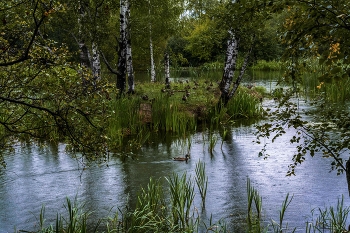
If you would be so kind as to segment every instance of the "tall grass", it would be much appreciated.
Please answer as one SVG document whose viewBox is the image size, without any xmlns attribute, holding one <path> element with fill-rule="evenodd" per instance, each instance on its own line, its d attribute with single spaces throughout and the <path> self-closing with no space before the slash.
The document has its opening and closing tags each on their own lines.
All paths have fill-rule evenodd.
<svg viewBox="0 0 350 233">
<path fill-rule="evenodd" d="M 169 184 L 171 200 L 171 207 L 172 205 L 171 212 L 172 218 L 175 224 L 181 229 L 186 229 L 186 227 L 189 227 L 190 211 L 193 203 L 194 197 L 194 187 L 191 181 L 187 179 L 186 173 L 181 176 L 177 174 L 173 174 L 173 176 L 167 179 Z"/>
<path fill-rule="evenodd" d="M 223 232 L 228 232 L 228 224 L 223 220 L 214 222 L 211 216 L 208 222 L 203 222 L 196 214 L 198 209 L 194 207 L 194 182 L 185 173 L 182 175 L 174 174 L 166 178 L 168 186 L 164 185 L 161 179 L 156 180 L 151 177 L 146 188 L 142 189 L 137 198 L 137 203 L 135 209 L 127 208 L 123 210 L 119 209 L 115 212 L 113 216 L 99 220 L 95 226 L 89 228 L 87 223 L 92 213 L 84 211 L 84 205 L 79 205 L 76 200 L 72 201 L 67 197 L 65 206 L 66 214 L 57 214 L 56 220 L 54 225 L 46 226 L 45 215 L 45 207 L 43 206 L 40 212 L 38 220 L 38 233 L 74 233 L 97 232 L 97 228 L 105 223 L 105 233 L 121 233 L 134 232 L 138 233 L 157 232 Z M 249 178 L 247 181 L 247 221 L 246 232 L 252 233 L 269 232 L 278 233 L 295 232 L 297 228 L 290 228 L 286 222 L 286 211 L 291 204 L 293 198 L 287 194 L 279 212 L 279 219 L 276 221 L 266 222 L 262 213 L 262 198 L 258 192 L 251 184 Z M 306 224 L 305 232 L 342 233 L 347 231 L 348 216 L 350 211 L 350 207 L 344 206 L 344 197 L 338 201 L 337 206 L 323 209 L 320 208 L 312 210 L 312 214 L 317 217 Z M 205 198 L 208 179 L 205 174 L 205 167 L 204 163 L 200 162 L 196 164 L 196 182 L 201 194 L 202 202 Z M 170 197 L 166 197 L 165 193 L 169 193 Z M 28 232 L 24 230 L 19 230 L 22 232 Z"/>
<path fill-rule="evenodd" d="M 188 80 L 170 84 L 172 89 L 164 89 L 164 84 L 158 83 L 145 83 L 139 86 L 139 94 L 113 100 L 109 103 L 107 118 L 102 120 L 107 121 L 106 147 L 110 151 L 119 153 L 123 150 L 123 155 L 128 156 L 128 154 L 140 147 L 142 141 L 147 141 L 147 136 L 150 133 L 165 133 L 186 138 L 200 127 L 207 124 L 218 126 L 222 123 L 231 123 L 235 119 L 244 117 L 245 118 L 257 117 L 262 116 L 262 110 L 259 99 L 251 91 L 244 87 L 240 87 L 236 95 L 229 103 L 227 107 L 218 109 L 217 102 L 220 95 L 217 82 L 209 80 L 194 82 Z M 182 100 L 184 94 L 188 95 L 186 100 Z M 211 138 L 214 146 L 215 138 Z"/>
<path fill-rule="evenodd" d="M 209 145 L 208 149 L 211 155 L 212 153 L 213 155 L 213 152 L 217 143 L 218 139 L 217 135 L 212 132 L 214 131 L 210 130 L 209 131 L 208 137 L 209 139 Z"/>
<path fill-rule="evenodd" d="M 282 233 L 287 231 L 289 230 L 288 225 L 288 223 L 284 225 L 285 215 L 285 213 L 293 198 L 293 195 L 290 199 L 289 197 L 289 193 L 288 193 L 285 198 L 285 199 L 282 204 L 281 210 L 279 212 L 279 220 L 278 222 L 274 221 L 272 221 L 272 227 L 274 231 L 274 232 L 278 233 Z M 296 228 L 295 228 L 291 231 L 294 232 L 295 232 Z"/>
<path fill-rule="evenodd" d="M 332 102 L 334 103 L 338 102 L 342 103 L 346 101 L 350 100 L 350 77 L 342 78 L 338 80 L 334 79 L 323 80 L 319 78 L 323 75 L 324 70 L 322 66 L 314 63 L 310 69 L 310 72 L 302 76 L 302 82 L 301 84 L 305 94 L 309 98 L 317 100 L 322 99 L 328 102 Z"/>
<path fill-rule="evenodd" d="M 72 199 L 66 198 L 66 204 L 64 205 L 67 212 L 65 215 L 57 214 L 56 220 L 55 222 L 55 226 L 51 225 L 49 227 L 45 227 L 45 207 L 43 206 L 40 213 L 39 218 L 39 224 L 40 230 L 37 232 L 42 233 L 78 233 L 97 232 L 97 228 L 101 221 L 97 221 L 96 227 L 92 229 L 88 228 L 87 221 L 89 217 L 90 213 L 83 211 L 84 207 L 83 205 L 79 205 L 76 199 L 72 203 Z M 27 232 L 26 230 L 22 232 Z"/>
<path fill-rule="evenodd" d="M 200 193 L 201 198 L 202 202 L 202 207 L 205 208 L 205 201 L 207 192 L 208 180 L 208 176 L 206 176 L 205 169 L 205 163 L 200 161 L 196 164 L 196 166 L 195 170 L 196 174 L 195 180 Z"/>
<path fill-rule="evenodd" d="M 190 132 L 193 132 L 196 127 L 197 123 L 195 118 L 185 112 L 180 110 L 181 103 L 178 99 L 174 101 L 173 99 L 166 95 L 162 95 L 157 98 L 152 105 L 152 118 L 154 125 L 154 129 L 157 131 L 162 131 L 175 133 L 179 135 L 185 135 Z"/>
<path fill-rule="evenodd" d="M 227 111 L 228 115 L 232 116 L 233 119 L 244 118 L 252 118 L 261 116 L 263 112 L 263 110 L 259 99 L 258 99 L 254 96 L 250 94 L 246 88 L 240 88 L 233 99 L 230 100 L 227 106 Z"/>
<path fill-rule="evenodd" d="M 332 206 L 328 208 L 323 209 L 319 208 L 313 210 L 312 213 L 317 215 L 317 217 L 314 222 L 308 223 L 306 229 L 307 232 L 329 232 L 340 233 L 347 232 L 348 229 L 347 224 L 350 208 L 350 207 L 345 207 L 344 204 L 344 199 L 343 195 L 340 201 L 339 198 L 337 204 L 336 208 L 332 207 Z"/>
<path fill-rule="evenodd" d="M 261 232 L 262 230 L 261 222 L 262 218 L 262 199 L 259 194 L 257 190 L 253 187 L 251 185 L 250 179 L 247 179 L 247 194 L 248 200 L 247 217 L 247 221 L 248 231 L 251 232 Z M 254 212 L 253 205 L 254 203 L 255 205 L 255 210 Z"/>
</svg>

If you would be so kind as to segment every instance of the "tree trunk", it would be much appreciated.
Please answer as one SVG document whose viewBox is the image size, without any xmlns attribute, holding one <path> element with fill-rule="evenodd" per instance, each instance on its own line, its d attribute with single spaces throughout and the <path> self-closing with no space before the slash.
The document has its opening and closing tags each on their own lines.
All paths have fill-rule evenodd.
<svg viewBox="0 0 350 233">
<path fill-rule="evenodd" d="M 96 88 L 97 85 L 97 83 L 101 78 L 101 66 L 100 57 L 97 45 L 93 42 L 92 45 L 92 66 L 93 80 L 93 84 Z"/>
<path fill-rule="evenodd" d="M 233 97 L 237 90 L 239 85 L 241 82 L 243 78 L 243 76 L 245 72 L 249 62 L 249 58 L 252 51 L 253 43 L 250 49 L 247 53 L 243 64 L 242 65 L 241 70 L 239 76 L 236 80 L 231 91 L 230 92 L 228 96 L 228 100 L 229 100 Z"/>
<path fill-rule="evenodd" d="M 79 48 L 80 52 L 79 55 L 81 70 L 82 80 L 82 84 L 87 87 L 88 81 L 84 75 L 84 69 L 89 68 L 91 68 L 91 58 L 90 53 L 87 46 L 86 46 L 82 30 L 82 22 L 85 16 L 85 10 L 82 4 L 80 2 L 79 7 L 79 15 L 78 19 L 79 33 L 77 41 Z"/>
<path fill-rule="evenodd" d="M 230 87 L 233 79 L 236 68 L 238 53 L 239 40 L 237 38 L 233 30 L 232 29 L 228 31 L 230 36 L 227 42 L 227 46 L 223 76 L 220 85 L 221 95 L 219 103 L 225 105 L 228 103 L 230 97 L 229 95 L 230 91 Z"/>
<path fill-rule="evenodd" d="M 86 45 L 83 39 L 81 39 L 79 43 L 80 55 L 79 55 L 81 67 L 88 68 L 92 67 L 91 66 L 91 56 L 87 46 Z"/>
<path fill-rule="evenodd" d="M 131 39 L 130 27 L 129 23 L 130 13 L 130 4 L 131 3 L 127 2 L 127 9 L 126 18 L 127 26 L 126 30 L 127 46 L 127 50 L 126 59 L 127 59 L 126 63 L 127 67 L 128 85 L 128 92 L 129 94 L 133 94 L 135 93 L 134 74 L 132 58 Z"/>
<path fill-rule="evenodd" d="M 123 94 L 125 90 L 126 80 L 126 68 L 127 58 L 126 60 L 127 52 L 127 39 L 126 35 L 127 25 L 127 12 L 128 0 L 120 0 L 120 29 L 119 48 L 118 52 L 117 79 L 117 88 L 119 91 L 119 95 Z"/>
<path fill-rule="evenodd" d="M 150 49 L 150 53 L 151 67 L 151 82 L 155 82 L 156 80 L 156 74 L 155 70 L 154 55 L 153 47 L 152 34 L 152 25 L 150 21 L 149 26 L 149 27 L 150 44 L 149 45 Z M 151 4 L 149 0 L 149 16 L 151 16 Z"/>
<path fill-rule="evenodd" d="M 165 84 L 167 88 L 170 88 L 170 64 L 169 53 L 167 52 L 165 52 L 164 59 L 165 75 Z"/>
<path fill-rule="evenodd" d="M 154 82 L 156 81 L 156 77 L 155 66 L 154 59 L 153 44 L 152 39 L 150 34 L 150 52 L 151 68 L 151 81 Z"/>
</svg>

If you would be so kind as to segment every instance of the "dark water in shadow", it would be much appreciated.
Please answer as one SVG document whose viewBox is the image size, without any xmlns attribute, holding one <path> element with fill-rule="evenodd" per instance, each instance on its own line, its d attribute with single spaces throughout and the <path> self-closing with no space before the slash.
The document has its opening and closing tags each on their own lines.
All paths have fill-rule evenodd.
<svg viewBox="0 0 350 233">
<path fill-rule="evenodd" d="M 92 219 L 102 218 L 113 214 L 117 207 L 122 208 L 129 204 L 134 203 L 135 197 L 141 186 L 146 187 L 150 177 L 160 178 L 169 176 L 174 172 L 179 174 L 186 172 L 194 178 L 196 164 L 199 160 L 205 162 L 209 183 L 205 211 L 201 213 L 199 193 L 196 189 L 195 205 L 203 219 L 208 219 L 212 213 L 214 222 L 222 218 L 228 223 L 230 232 L 242 232 L 241 227 L 245 220 L 247 206 L 246 183 L 248 177 L 263 199 L 263 212 L 267 222 L 272 218 L 278 221 L 278 215 L 282 202 L 287 194 L 294 195 L 293 200 L 286 213 L 286 220 L 291 227 L 298 227 L 299 232 L 305 232 L 305 222 L 311 219 L 311 209 L 318 207 L 335 206 L 338 198 L 345 195 L 345 204 L 349 205 L 345 176 L 338 176 L 333 172 L 329 174 L 330 164 L 325 158 L 316 157 L 308 160 L 297 169 L 296 176 L 292 177 L 285 177 L 291 157 L 295 149 L 288 141 L 279 140 L 268 147 L 271 157 L 266 160 L 257 156 L 262 146 L 251 142 L 255 139 L 252 134 L 253 128 L 248 126 L 235 127 L 231 132 L 230 140 L 226 141 L 221 148 L 221 141 L 219 140 L 212 155 L 208 152 L 207 133 L 193 134 L 191 148 L 191 158 L 188 163 L 172 161 L 172 157 L 183 156 L 187 149 L 186 145 L 178 141 L 154 143 L 142 148 L 136 160 L 129 160 L 124 163 L 117 159 L 111 158 L 108 164 L 97 165 L 82 169 L 80 162 L 72 158 L 64 152 L 64 145 L 54 148 L 22 147 L 18 146 L 15 153 L 6 157 L 7 169 L 1 171 L 0 176 L 0 232 L 13 232 L 14 226 L 18 229 L 33 230 L 37 224 L 41 206 L 45 204 L 47 224 L 53 223 L 57 212 L 64 213 L 64 205 L 66 196 L 72 198 L 77 197 L 79 203 L 85 203 L 84 209 L 92 212 Z"/>
</svg>

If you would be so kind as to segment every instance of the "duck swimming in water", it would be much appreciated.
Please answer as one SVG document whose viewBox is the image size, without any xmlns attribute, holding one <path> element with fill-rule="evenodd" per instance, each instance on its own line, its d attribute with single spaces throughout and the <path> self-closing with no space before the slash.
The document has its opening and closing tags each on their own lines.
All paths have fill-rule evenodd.
<svg viewBox="0 0 350 233">
<path fill-rule="evenodd" d="M 188 155 L 190 154 L 186 154 L 185 157 L 174 157 L 173 160 L 176 161 L 186 161 L 187 162 L 190 156 Z"/>
</svg>

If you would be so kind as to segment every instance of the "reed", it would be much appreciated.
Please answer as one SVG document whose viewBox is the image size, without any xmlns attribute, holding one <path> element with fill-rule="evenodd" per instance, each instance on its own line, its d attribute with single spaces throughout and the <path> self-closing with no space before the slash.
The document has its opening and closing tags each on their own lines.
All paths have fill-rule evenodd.
<svg viewBox="0 0 350 233">
<path fill-rule="evenodd" d="M 342 195 L 342 199 L 338 201 L 336 209 L 333 208 L 335 207 L 330 207 L 330 211 L 332 230 L 334 232 L 344 232 L 345 229 L 346 231 L 346 227 L 347 219 L 349 214 L 350 208 L 348 207 L 344 207 L 344 198 Z"/>
<path fill-rule="evenodd" d="M 344 198 L 342 195 L 342 198 L 338 200 L 336 208 L 332 206 L 324 209 L 318 208 L 312 211 L 312 215 L 314 215 L 315 210 L 318 210 L 316 215 L 317 215 L 315 222 L 308 223 L 306 229 L 306 231 L 311 232 L 329 232 L 340 233 L 347 232 L 347 226 L 346 226 L 348 219 L 350 208 L 350 207 L 345 207 L 344 204 Z"/>
<path fill-rule="evenodd" d="M 285 213 L 293 198 L 293 195 L 290 199 L 289 196 L 289 192 L 286 196 L 285 200 L 283 201 L 281 209 L 279 212 L 279 222 L 272 221 L 272 227 L 274 232 L 277 233 L 281 233 L 285 232 L 289 230 L 288 227 L 288 222 L 284 227 L 284 223 Z M 295 228 L 291 231 L 294 232 L 295 232 L 296 228 Z"/>
<path fill-rule="evenodd" d="M 139 209 L 144 209 L 145 207 L 149 208 L 152 212 L 157 214 L 161 216 L 165 216 L 166 213 L 164 212 L 166 204 L 165 201 L 162 185 L 159 180 L 155 180 L 151 177 L 147 186 L 147 190 L 142 188 L 141 194 L 138 195 L 137 205 L 136 208 Z"/>
<path fill-rule="evenodd" d="M 176 99 L 170 97 L 166 94 L 157 96 L 155 100 L 152 105 L 152 120 L 153 126 L 155 131 L 171 132 L 180 135 L 186 135 L 191 132 L 195 131 L 197 123 L 196 119 L 186 112 L 181 109 L 181 101 L 180 97 Z"/>
<path fill-rule="evenodd" d="M 194 186 L 192 181 L 185 173 L 181 176 L 174 173 L 171 177 L 167 178 L 170 190 L 170 206 L 168 200 L 164 195 L 163 185 L 160 179 L 156 180 L 151 178 L 146 188 L 141 190 L 138 196 L 136 207 L 132 212 L 128 207 L 124 210 L 118 209 L 113 216 L 106 218 L 106 233 L 122 233 L 131 232 L 135 233 L 154 232 L 204 232 L 223 232 L 228 232 L 226 221 L 220 220 L 214 223 L 211 216 L 208 222 L 201 222 L 198 216 L 196 217 L 194 213 L 196 209 L 191 213 L 194 197 Z M 55 226 L 51 225 L 45 228 L 45 208 L 43 205 L 39 214 L 38 225 L 39 229 L 34 232 L 43 233 L 74 233 L 97 232 L 97 227 L 101 226 L 102 220 L 99 220 L 94 228 L 88 228 L 87 222 L 92 213 L 84 212 L 84 205 L 79 205 L 76 200 L 72 202 L 69 198 L 66 198 L 66 203 L 64 206 L 67 212 L 65 215 L 57 214 Z M 286 211 L 293 198 L 288 193 L 282 204 L 278 222 L 272 220 L 270 225 L 264 226 L 262 212 L 262 199 L 258 192 L 251 184 L 250 179 L 247 179 L 247 195 L 248 199 L 247 216 L 247 227 L 246 232 L 252 233 L 269 232 L 281 233 L 284 232 L 295 232 L 297 228 L 291 229 L 288 228 L 288 224 L 285 224 L 285 217 Z M 312 214 L 316 213 L 317 217 L 314 222 L 307 222 L 305 230 L 306 233 L 317 232 L 329 232 L 340 233 L 347 232 L 346 228 L 350 207 L 344 207 L 344 196 L 338 201 L 337 206 L 323 209 L 313 209 Z M 208 178 L 205 175 L 205 164 L 201 162 L 196 164 L 196 176 L 195 180 L 197 185 L 204 195 L 201 194 L 202 200 L 206 192 Z M 22 232 L 28 232 L 24 230 L 19 230 Z"/>
<path fill-rule="evenodd" d="M 43 205 L 39 216 L 39 224 L 40 230 L 37 232 L 48 233 L 78 233 L 97 232 L 97 229 L 101 222 L 102 221 L 98 221 L 96 225 L 93 229 L 88 229 L 87 224 L 87 220 L 90 214 L 89 212 L 84 212 L 83 209 L 84 209 L 83 205 L 78 205 L 76 199 L 73 203 L 67 196 L 66 201 L 66 205 L 64 205 L 67 212 L 67 214 L 65 217 L 57 213 L 55 227 L 51 225 L 45 228 L 45 208 Z"/>
<path fill-rule="evenodd" d="M 189 224 L 190 214 L 190 210 L 193 203 L 194 197 L 194 187 L 192 182 L 189 178 L 188 180 L 185 172 L 181 177 L 177 174 L 174 173 L 171 178 L 166 178 L 169 184 L 171 200 L 171 211 L 172 219 L 175 225 L 176 225 L 181 229 L 185 229 L 190 226 Z"/>
<path fill-rule="evenodd" d="M 350 77 L 342 78 L 338 80 L 332 79 L 325 81 L 320 81 L 320 77 L 322 74 L 322 68 L 318 66 L 317 70 L 315 67 L 315 72 L 311 72 L 306 74 L 302 77 L 302 82 L 301 84 L 305 94 L 309 98 L 317 100 L 322 99 L 328 102 L 332 102 L 334 103 L 338 102 L 342 103 L 346 101 L 350 100 Z"/>
<path fill-rule="evenodd" d="M 120 98 L 111 100 L 108 107 L 108 115 L 105 120 L 107 123 L 106 145 L 110 151 L 115 152 L 124 151 L 123 145 L 139 145 L 134 141 L 142 141 L 133 139 L 134 137 L 141 138 L 146 138 L 147 133 L 168 133 L 185 138 L 195 131 L 200 126 L 208 124 L 218 126 L 222 123 L 229 123 L 238 118 L 243 117 L 256 117 L 262 115 L 262 109 L 256 96 L 245 89 L 248 88 L 241 87 L 227 107 L 218 109 L 217 102 L 220 94 L 217 87 L 217 82 L 208 80 L 192 82 L 193 81 L 186 81 L 176 82 L 171 84 L 171 89 L 164 89 L 164 84 L 158 83 L 143 83 L 138 86 L 139 90 L 137 95 Z M 189 94 L 186 100 L 181 100 L 185 93 Z"/>
<path fill-rule="evenodd" d="M 196 164 L 195 172 L 196 174 L 195 180 L 201 197 L 202 203 L 202 208 L 205 208 L 205 202 L 207 190 L 208 182 L 208 176 L 206 176 L 205 169 L 205 163 L 199 160 Z"/>
<path fill-rule="evenodd" d="M 225 140 L 227 139 L 229 131 L 226 127 L 223 127 L 223 130 L 221 144 L 221 151 L 223 146 Z"/>
<path fill-rule="evenodd" d="M 262 199 L 257 190 L 253 187 L 252 188 L 250 180 L 248 177 L 247 182 L 247 190 L 248 204 L 247 219 L 247 223 L 249 232 L 261 232 L 262 230 L 261 223 L 260 225 L 262 218 Z M 253 203 L 255 206 L 255 212 L 253 209 Z"/>
<path fill-rule="evenodd" d="M 260 103 L 260 99 L 256 98 L 257 97 L 253 95 L 248 92 L 247 88 L 240 88 L 236 94 L 236 96 L 230 100 L 227 106 L 227 114 L 233 118 L 233 119 L 244 118 L 250 118 L 262 116 L 263 112 L 263 110 Z"/>
<path fill-rule="evenodd" d="M 213 133 L 212 130 L 209 130 L 209 136 L 208 134 L 209 140 L 209 145 L 208 149 L 211 155 L 212 153 L 213 155 L 213 152 L 217 143 L 218 139 L 218 136 L 217 138 L 216 134 Z"/>
</svg>

